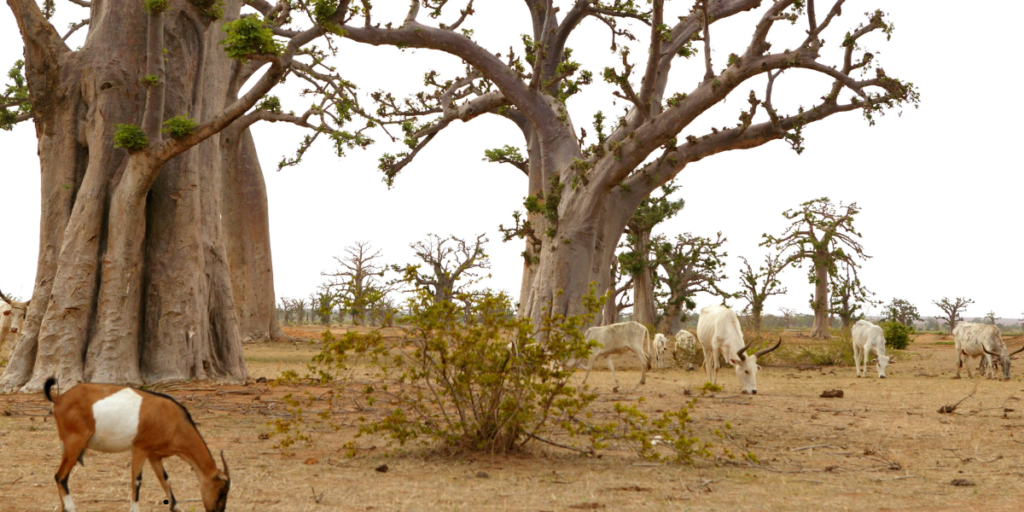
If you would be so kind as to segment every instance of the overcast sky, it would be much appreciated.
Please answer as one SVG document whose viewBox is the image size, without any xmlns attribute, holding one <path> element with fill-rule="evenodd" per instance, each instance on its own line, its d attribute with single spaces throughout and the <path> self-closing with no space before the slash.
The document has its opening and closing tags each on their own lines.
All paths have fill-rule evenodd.
<svg viewBox="0 0 1024 512">
<path fill-rule="evenodd" d="M 870 259 L 864 262 L 861 280 L 882 300 L 905 297 L 928 316 L 941 313 L 930 302 L 944 296 L 974 298 L 966 317 L 980 316 L 992 309 L 1001 317 L 1018 318 L 1024 313 L 1024 272 L 1018 262 L 1022 235 L 1019 197 L 1024 186 L 1015 120 L 1023 117 L 1024 104 L 1007 99 L 1017 93 L 1007 60 L 1016 46 L 1024 3 L 1000 2 L 996 13 L 977 23 L 965 23 L 962 2 L 851 0 L 824 38 L 833 64 L 842 33 L 865 20 L 862 13 L 883 5 L 897 29 L 889 42 L 874 34 L 863 41 L 889 75 L 914 82 L 922 92 L 921 108 L 889 113 L 870 128 L 859 113 L 841 114 L 805 129 L 806 151 L 798 156 L 783 142 L 712 157 L 685 168 L 676 179 L 687 208 L 656 231 L 672 236 L 684 232 L 710 236 L 720 230 L 727 237 L 729 289 L 736 289 L 740 255 L 759 261 L 766 250 L 758 247 L 762 233 L 779 233 L 788 225 L 780 212 L 817 197 L 856 203 L 864 210 L 855 221 Z M 338 159 L 326 145 L 313 148 L 300 166 L 276 172 L 276 162 L 291 152 L 304 133 L 296 128 L 266 124 L 253 129 L 268 188 L 276 295 L 306 297 L 323 279 L 318 273 L 334 268 L 332 257 L 357 240 L 366 240 L 382 250 L 388 263 L 411 262 L 408 244 L 432 233 L 465 236 L 487 232 L 493 265 L 492 287 L 518 292 L 522 266 L 520 241 L 501 243 L 497 228 L 521 208 L 527 180 L 516 168 L 482 162 L 483 150 L 508 144 L 524 147 L 521 135 L 509 122 L 490 115 L 467 124 L 456 123 L 436 138 L 388 189 L 376 168 L 380 152 L 396 150 L 377 133 L 379 144 Z M 0 192 L 8 216 L 0 249 L 0 289 L 25 297 L 31 294 L 37 253 L 40 181 L 34 127 L 25 122 L 10 132 L 0 132 Z M 343 41 L 336 63 L 344 77 L 358 84 L 364 94 L 385 88 L 399 95 L 414 93 L 426 70 L 435 69 L 450 77 L 462 71 L 458 60 L 435 52 L 367 47 Z M 520 34 L 530 32 L 528 15 L 521 1 L 477 1 L 478 13 L 467 22 L 477 40 L 494 52 L 521 51 Z M 786 113 L 811 105 L 827 91 L 829 81 L 792 70 L 776 81 L 775 106 Z M 568 41 L 578 61 L 598 77 L 605 66 L 614 64 L 607 28 L 591 20 Z M 715 68 L 720 69 L 729 53 L 742 53 L 760 13 L 735 16 L 713 26 Z M 738 88 L 726 102 L 696 121 L 684 134 L 701 135 L 710 126 L 734 125 L 751 88 L 763 98 L 764 80 L 755 80 Z M 613 105 L 610 86 L 596 83 L 568 103 L 577 131 L 600 109 L 613 118 L 624 105 Z M 767 313 L 784 306 L 808 312 L 811 288 L 804 270 L 789 269 L 782 278 L 790 293 L 769 299 Z M 0 65 L 6 70 L 21 55 L 21 44 L 14 18 L 6 8 L 0 11 Z M 689 91 L 703 74 L 702 57 L 675 64 L 671 91 Z M 407 0 L 375 2 L 375 19 L 400 23 Z M 769 39 L 777 49 L 802 38 L 804 27 L 779 23 Z M 83 8 L 58 1 L 58 28 L 83 17 Z M 302 110 L 310 102 L 287 88 L 277 91 L 287 109 Z M 690 4 L 675 0 L 666 19 L 672 19 Z M 646 54 L 645 46 L 632 42 L 634 60 Z M 698 297 L 698 308 L 717 300 Z M 70 45 L 83 44 L 77 34 Z"/>
</svg>

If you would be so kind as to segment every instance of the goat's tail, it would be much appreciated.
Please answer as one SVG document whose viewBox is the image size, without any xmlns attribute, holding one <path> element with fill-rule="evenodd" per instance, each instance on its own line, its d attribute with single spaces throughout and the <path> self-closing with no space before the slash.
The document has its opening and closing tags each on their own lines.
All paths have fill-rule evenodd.
<svg viewBox="0 0 1024 512">
<path fill-rule="evenodd" d="M 52 376 L 45 381 L 43 389 L 44 395 L 46 399 L 52 403 L 54 401 L 51 394 L 51 388 L 57 383 L 57 379 Z"/>
</svg>

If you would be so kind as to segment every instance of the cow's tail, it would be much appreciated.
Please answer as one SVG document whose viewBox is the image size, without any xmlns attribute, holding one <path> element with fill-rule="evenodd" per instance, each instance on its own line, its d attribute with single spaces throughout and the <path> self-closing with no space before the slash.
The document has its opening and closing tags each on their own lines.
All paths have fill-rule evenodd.
<svg viewBox="0 0 1024 512">
<path fill-rule="evenodd" d="M 57 383 L 57 379 L 52 376 L 45 381 L 43 389 L 44 395 L 46 399 L 52 403 L 54 401 L 51 392 L 52 387 Z"/>
</svg>

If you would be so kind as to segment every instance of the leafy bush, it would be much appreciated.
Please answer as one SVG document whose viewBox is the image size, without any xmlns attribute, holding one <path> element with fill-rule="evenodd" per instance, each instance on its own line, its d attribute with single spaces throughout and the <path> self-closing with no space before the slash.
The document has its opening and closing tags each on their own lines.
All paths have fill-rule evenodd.
<svg viewBox="0 0 1024 512">
<path fill-rule="evenodd" d="M 161 131 L 176 139 L 184 137 L 193 133 L 195 128 L 198 124 L 192 119 L 185 116 L 175 116 L 164 122 L 164 127 Z"/>
<path fill-rule="evenodd" d="M 221 43 L 229 57 L 236 60 L 245 60 L 251 55 L 280 55 L 284 50 L 284 46 L 274 38 L 272 29 L 261 19 L 256 16 L 244 16 L 236 20 L 225 24 L 222 29 L 228 34 Z"/>
<path fill-rule="evenodd" d="M 886 346 L 889 348 L 900 350 L 906 349 L 910 341 L 910 335 L 915 333 L 914 326 L 906 326 L 898 322 L 892 321 L 888 321 L 879 323 L 883 330 Z"/>
<path fill-rule="evenodd" d="M 148 139 L 144 132 L 137 125 L 131 124 L 115 124 L 114 143 L 114 147 L 119 147 L 131 151 L 141 150 L 146 147 L 148 143 Z"/>
</svg>

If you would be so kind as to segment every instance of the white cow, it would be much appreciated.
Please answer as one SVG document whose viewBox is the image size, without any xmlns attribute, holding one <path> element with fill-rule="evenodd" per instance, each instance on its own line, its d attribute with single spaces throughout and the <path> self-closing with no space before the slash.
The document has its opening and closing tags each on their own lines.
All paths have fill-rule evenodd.
<svg viewBox="0 0 1024 512">
<path fill-rule="evenodd" d="M 0 324 L 0 349 L 7 338 L 16 340 L 29 306 L 29 302 L 20 302 L 11 300 L 0 292 Z"/>
<path fill-rule="evenodd" d="M 632 351 L 636 354 L 641 363 L 641 376 L 638 386 L 645 383 L 646 372 L 651 366 L 651 359 L 649 355 L 650 336 L 646 327 L 637 322 L 630 321 L 606 326 L 592 327 L 586 331 L 585 336 L 587 341 L 595 340 L 598 344 L 592 350 L 588 361 L 586 374 L 581 384 L 585 384 L 596 359 L 601 356 L 607 356 Z M 618 383 L 615 373 L 612 359 L 608 356 L 608 365 L 616 384 L 615 390 L 618 390 Z M 572 367 L 578 365 L 579 361 L 569 361 L 568 365 Z"/>
<path fill-rule="evenodd" d="M 695 336 L 686 330 L 681 330 L 676 333 L 675 338 L 676 342 L 673 352 L 677 354 L 682 351 L 685 353 L 694 353 L 699 345 L 699 344 Z M 694 370 L 694 364 L 690 361 L 689 364 L 688 370 Z"/>
<path fill-rule="evenodd" d="M 865 320 L 859 320 L 852 328 L 852 341 L 857 377 L 866 376 L 869 358 L 873 350 L 877 355 L 877 368 L 879 378 L 886 378 L 885 371 L 890 359 L 886 355 L 884 333 L 881 327 Z M 861 372 L 861 360 L 863 360 L 863 376 Z"/>
<path fill-rule="evenodd" d="M 657 368 L 662 368 L 664 365 L 664 355 L 667 351 L 668 341 L 664 334 L 659 333 L 654 335 L 652 351 L 653 353 L 648 356 L 653 358 L 654 364 L 653 366 Z"/>
<path fill-rule="evenodd" d="M 987 373 L 989 378 L 996 378 L 996 362 L 1001 367 L 1004 379 L 1010 379 L 1010 357 L 1024 350 L 1024 346 L 1009 354 L 997 326 L 967 322 L 959 322 L 954 329 L 953 333 L 958 362 L 956 378 L 960 378 L 961 369 L 967 362 L 969 378 L 974 378 L 969 366 L 971 358 L 982 357 L 987 361 Z M 999 358 L 994 361 L 992 356 Z"/>
<path fill-rule="evenodd" d="M 746 352 L 750 345 L 744 343 L 743 335 L 737 314 L 725 306 L 717 305 L 703 308 L 700 313 L 697 329 L 697 336 L 702 346 L 704 357 L 704 364 L 708 380 L 715 385 L 719 368 L 719 353 L 734 367 L 741 384 L 743 394 L 756 394 L 756 374 L 760 367 L 756 364 L 758 358 L 778 348 L 781 344 L 781 337 L 775 346 L 761 350 L 753 355 L 747 355 Z"/>
</svg>

